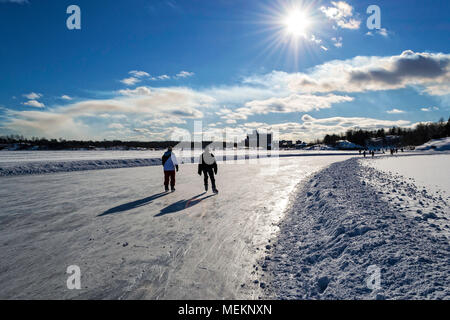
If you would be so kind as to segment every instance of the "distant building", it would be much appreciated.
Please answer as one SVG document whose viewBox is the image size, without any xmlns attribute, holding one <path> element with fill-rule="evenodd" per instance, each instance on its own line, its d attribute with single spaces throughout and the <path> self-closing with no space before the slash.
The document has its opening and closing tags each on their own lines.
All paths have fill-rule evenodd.
<svg viewBox="0 0 450 320">
<path fill-rule="evenodd" d="M 260 133 L 256 130 L 255 130 L 250 134 L 248 134 L 246 139 L 245 140 L 245 146 L 251 148 L 262 148 L 270 150 L 272 147 L 272 140 L 273 136 L 272 133 Z"/>
</svg>

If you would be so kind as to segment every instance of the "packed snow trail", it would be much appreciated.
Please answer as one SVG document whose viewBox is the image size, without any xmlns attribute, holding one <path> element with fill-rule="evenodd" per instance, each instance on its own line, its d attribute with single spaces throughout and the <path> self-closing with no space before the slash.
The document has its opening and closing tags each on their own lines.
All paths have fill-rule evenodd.
<svg viewBox="0 0 450 320">
<path fill-rule="evenodd" d="M 348 159 L 350 156 L 322 156 L 318 157 L 296 157 L 279 159 L 279 166 L 274 165 L 275 159 L 262 159 L 249 163 L 242 161 L 219 164 L 217 179 L 220 195 L 204 194 L 202 178 L 198 176 L 196 164 L 182 165 L 177 176 L 176 193 L 163 193 L 163 167 L 152 167 L 86 171 L 41 175 L 1 177 L 0 197 L 2 204 L 0 211 L 0 299 L 215 299 L 258 298 L 262 293 L 252 266 L 263 256 L 265 243 L 277 232 L 276 224 L 283 216 L 290 194 L 298 183 L 331 163 Z M 66 271 L 72 264 L 81 268 L 81 290 L 68 290 L 66 283 L 69 276 Z"/>
<path fill-rule="evenodd" d="M 351 159 L 340 163 L 336 163 L 316 174 L 305 184 L 301 185 L 292 200 L 291 207 L 281 223 L 277 241 L 267 246 L 266 257 L 258 263 L 262 270 L 258 272 L 267 279 L 266 296 L 271 298 L 294 299 L 450 299 L 450 247 L 449 242 L 450 230 L 448 198 L 444 192 L 431 194 L 425 190 L 419 189 L 409 180 L 397 175 L 387 174 L 361 164 L 373 159 Z M 380 268 L 380 289 L 375 289 L 366 285 L 373 268 Z M 449 174 L 444 166 L 442 174 Z"/>
</svg>

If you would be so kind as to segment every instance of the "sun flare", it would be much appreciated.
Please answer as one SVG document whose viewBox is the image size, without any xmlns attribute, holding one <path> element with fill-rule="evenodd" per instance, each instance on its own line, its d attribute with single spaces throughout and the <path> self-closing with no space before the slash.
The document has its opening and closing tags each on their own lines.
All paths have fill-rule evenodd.
<svg viewBox="0 0 450 320">
<path fill-rule="evenodd" d="M 297 37 L 301 36 L 306 37 L 308 29 L 311 25 L 311 21 L 305 13 L 298 9 L 293 9 L 287 16 L 284 20 L 284 23 L 287 33 L 292 36 Z"/>
</svg>

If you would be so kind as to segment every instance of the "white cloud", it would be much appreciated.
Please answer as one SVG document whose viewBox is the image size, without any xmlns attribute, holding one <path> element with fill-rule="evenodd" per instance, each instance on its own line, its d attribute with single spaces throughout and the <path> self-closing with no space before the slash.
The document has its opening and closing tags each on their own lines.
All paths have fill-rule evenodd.
<svg viewBox="0 0 450 320">
<path fill-rule="evenodd" d="M 150 96 L 152 93 L 151 89 L 148 87 L 142 86 L 134 89 L 129 89 L 119 90 L 119 94 L 127 96 Z"/>
<path fill-rule="evenodd" d="M 125 127 L 122 124 L 118 123 L 111 123 L 113 124 L 109 124 L 108 127 L 108 128 L 113 129 L 122 129 Z"/>
<path fill-rule="evenodd" d="M 42 97 L 43 95 L 39 93 L 32 92 L 28 94 L 26 94 L 22 95 L 26 98 L 30 100 L 36 100 Z"/>
<path fill-rule="evenodd" d="M 394 109 L 386 111 L 388 114 L 400 114 L 405 113 L 405 111 L 397 109 L 394 108 Z"/>
<path fill-rule="evenodd" d="M 358 92 L 401 89 L 410 86 L 421 87 L 424 92 L 433 95 L 444 95 L 450 93 L 450 54 L 434 53 L 418 53 L 408 50 L 397 56 L 377 57 L 368 57 L 360 56 L 347 60 L 334 60 L 310 69 L 308 73 L 283 74 L 285 78 L 289 83 L 291 90 L 301 92 L 331 92 L 335 91 L 346 92 Z"/>
<path fill-rule="evenodd" d="M 150 77 L 150 74 L 146 72 L 142 71 L 132 70 L 134 71 L 130 71 L 129 74 L 135 77 L 140 78 L 146 77 Z"/>
<path fill-rule="evenodd" d="M 332 40 L 334 46 L 338 48 L 342 47 L 343 43 L 342 40 L 344 39 L 341 37 L 333 37 Z"/>
<path fill-rule="evenodd" d="M 165 74 L 155 77 L 153 77 L 150 79 L 154 81 L 157 80 L 167 80 L 171 79 L 171 77 Z"/>
<path fill-rule="evenodd" d="M 44 108 L 45 106 L 44 104 L 36 100 L 30 100 L 28 101 L 23 103 L 23 105 L 39 108 Z"/>
<path fill-rule="evenodd" d="M 119 81 L 128 86 L 131 86 L 136 84 L 142 81 L 143 78 L 147 78 L 150 77 L 150 74 L 144 71 L 133 70 L 128 72 L 132 76 L 121 80 Z"/>
<path fill-rule="evenodd" d="M 140 124 L 155 127 L 161 127 L 165 126 L 169 124 L 186 124 L 186 120 L 176 117 L 159 117 L 157 118 L 148 120 L 140 121 L 139 120 Z"/>
<path fill-rule="evenodd" d="M 186 71 L 182 71 L 180 72 L 175 76 L 178 78 L 185 78 L 194 76 L 194 74 L 195 73 Z"/>
<path fill-rule="evenodd" d="M 130 86 L 134 85 L 140 82 L 141 80 L 135 77 L 128 77 L 130 78 L 126 78 L 119 81 L 128 86 Z"/>
<path fill-rule="evenodd" d="M 328 7 L 322 6 L 320 9 L 326 16 L 329 19 L 335 22 L 338 27 L 345 29 L 359 29 L 362 20 L 360 20 L 353 18 L 353 7 L 345 1 L 331 1 L 332 6 Z"/>
<path fill-rule="evenodd" d="M 388 32 L 387 29 L 383 28 L 382 27 L 379 31 L 378 29 L 378 33 L 383 36 L 386 37 L 388 36 Z"/>
<path fill-rule="evenodd" d="M 293 94 L 283 98 L 272 98 L 265 100 L 257 100 L 245 103 L 245 106 L 249 113 L 250 114 L 284 113 L 299 112 L 307 112 L 309 111 L 330 108 L 332 104 L 353 101 L 353 98 L 348 96 L 341 96 L 330 94 L 323 96 L 312 95 L 308 94 L 304 95 Z"/>
<path fill-rule="evenodd" d="M 419 109 L 424 112 L 427 112 L 436 111 L 440 109 L 437 107 L 431 107 L 425 108 L 426 107 Z"/>
<path fill-rule="evenodd" d="M 61 99 L 66 100 L 72 100 L 73 98 L 67 95 L 63 95 L 62 97 L 61 95 Z"/>
<path fill-rule="evenodd" d="M 134 90 L 121 90 L 118 95 L 110 99 L 86 100 L 52 108 L 46 111 L 10 111 L 6 122 L 2 123 L 4 128 L 30 136 L 63 137 L 69 137 L 76 138 L 76 131 L 79 135 L 78 138 L 85 137 L 93 138 L 96 134 L 102 134 L 101 120 L 127 118 L 131 122 L 136 122 L 145 118 L 149 124 L 162 126 L 171 123 L 181 124 L 186 123 L 185 119 L 201 119 L 204 115 L 202 109 L 208 108 L 216 102 L 214 98 L 188 88 L 179 87 L 167 88 L 155 88 L 141 87 Z M 81 120 L 86 117 L 92 117 L 98 119 L 95 125 L 88 127 Z M 36 107 L 44 107 L 39 101 L 24 103 Z M 113 129 L 122 129 L 117 126 Z"/>
<path fill-rule="evenodd" d="M 286 97 L 274 97 L 263 100 L 253 100 L 245 103 L 243 107 L 232 110 L 228 108 L 221 108 L 216 114 L 218 115 L 228 123 L 236 123 L 235 120 L 246 120 L 249 116 L 261 114 L 280 113 L 306 112 L 323 109 L 330 108 L 332 104 L 353 101 L 353 98 L 348 96 L 340 96 L 332 94 L 321 96 L 307 94 L 305 95 L 292 94 Z"/>
</svg>

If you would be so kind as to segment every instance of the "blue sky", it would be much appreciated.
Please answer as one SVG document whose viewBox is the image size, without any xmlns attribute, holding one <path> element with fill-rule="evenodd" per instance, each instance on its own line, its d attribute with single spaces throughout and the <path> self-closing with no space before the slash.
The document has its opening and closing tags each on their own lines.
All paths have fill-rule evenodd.
<svg viewBox="0 0 450 320">
<path fill-rule="evenodd" d="M 204 135 L 214 137 L 241 137 L 252 129 L 277 131 L 282 138 L 308 140 L 353 128 L 371 129 L 396 126 L 412 126 L 422 121 L 435 121 L 450 116 L 450 23 L 447 17 L 450 5 L 444 1 L 399 0 L 395 1 L 354 1 L 172 0 L 95 1 L 13 0 L 0 0 L 0 134 L 17 134 L 52 138 L 87 139 L 161 140 L 185 137 L 194 130 L 194 121 L 201 121 Z M 74 3 L 81 8 L 81 30 L 68 30 L 66 8 Z M 381 11 L 381 29 L 369 30 L 366 25 L 368 5 L 378 5 Z"/>
</svg>

